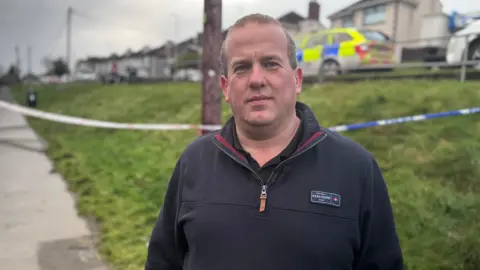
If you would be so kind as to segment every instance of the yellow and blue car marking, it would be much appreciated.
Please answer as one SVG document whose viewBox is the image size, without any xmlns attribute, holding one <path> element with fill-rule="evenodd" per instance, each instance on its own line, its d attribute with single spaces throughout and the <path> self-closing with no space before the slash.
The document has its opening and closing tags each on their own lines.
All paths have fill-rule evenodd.
<svg viewBox="0 0 480 270">
<path fill-rule="evenodd" d="M 350 70 L 355 69 L 362 65 L 379 64 L 388 64 L 392 62 L 394 58 L 394 51 L 390 41 L 386 40 L 370 40 L 363 33 L 375 34 L 376 31 L 372 30 L 360 31 L 353 28 L 335 28 L 324 30 L 298 38 L 298 48 L 296 52 L 297 62 L 309 73 L 315 74 L 317 70 L 324 60 L 331 59 L 336 61 L 342 68 Z M 329 35 L 329 44 L 307 47 L 308 41 L 317 35 Z M 352 39 L 335 43 L 332 43 L 333 35 L 339 33 L 348 34 Z"/>
<path fill-rule="evenodd" d="M 342 43 L 338 43 L 334 44 L 322 46 L 312 48 L 298 49 L 296 53 L 297 57 L 297 60 L 299 63 L 306 62 L 318 61 L 322 59 L 329 58 L 335 58 L 352 55 L 348 50 L 347 46 L 342 46 Z"/>
</svg>

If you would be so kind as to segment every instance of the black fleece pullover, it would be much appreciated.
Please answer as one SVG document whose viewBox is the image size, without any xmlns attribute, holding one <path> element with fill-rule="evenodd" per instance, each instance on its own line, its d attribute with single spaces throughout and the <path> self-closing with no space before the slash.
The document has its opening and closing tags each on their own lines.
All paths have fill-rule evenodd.
<svg viewBox="0 0 480 270">
<path fill-rule="evenodd" d="M 234 123 L 231 118 L 221 130 L 199 137 L 186 148 L 177 162 L 170 180 L 164 201 L 150 239 L 145 270 L 379 270 L 403 270 L 403 258 L 396 231 L 393 213 L 386 185 L 378 165 L 372 154 L 356 143 L 345 137 L 320 126 L 311 110 L 305 104 L 297 102 L 296 108 L 302 119 L 301 130 L 295 151 L 287 156 L 280 156 L 266 177 L 260 173 L 261 168 L 255 168 L 247 154 L 236 147 Z"/>
</svg>

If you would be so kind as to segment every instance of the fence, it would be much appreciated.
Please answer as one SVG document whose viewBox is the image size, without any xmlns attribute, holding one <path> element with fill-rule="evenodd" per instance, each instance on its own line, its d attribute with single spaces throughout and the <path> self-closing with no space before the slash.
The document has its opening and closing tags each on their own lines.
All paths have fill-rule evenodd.
<svg viewBox="0 0 480 270">
<path fill-rule="evenodd" d="M 413 40 L 395 41 L 390 41 L 391 49 L 380 44 L 374 45 L 366 51 L 363 58 L 346 61 L 333 54 L 334 72 L 322 64 L 322 59 L 309 63 L 301 62 L 299 66 L 303 67 L 306 82 L 342 81 L 368 79 L 387 78 L 391 79 L 424 77 L 439 78 L 456 78 L 463 82 L 469 79 L 480 79 L 480 33 L 470 33 L 463 35 L 452 35 Z M 109 76 L 101 77 L 107 82 L 132 82 L 187 81 L 201 81 L 203 76 L 201 69 L 202 65 L 201 58 L 202 49 L 198 39 L 192 39 L 178 44 L 170 44 L 144 52 L 101 59 L 92 59 L 94 68 L 103 72 L 109 71 L 114 67 L 119 75 L 115 77 Z M 450 45 L 452 49 L 447 58 L 447 49 Z M 392 56 L 398 60 L 392 61 Z"/>
<path fill-rule="evenodd" d="M 373 50 L 370 50 L 372 57 L 367 56 L 364 63 L 349 66 L 345 65 L 345 70 L 341 67 L 333 73 L 328 69 L 320 69 L 318 81 L 334 81 L 385 78 L 392 79 L 425 77 L 426 78 L 458 78 L 462 83 L 468 79 L 480 79 L 480 32 L 471 32 L 466 34 L 458 34 L 421 39 L 398 41 L 390 41 L 391 47 L 386 46 L 382 49 L 381 45 L 373 45 Z M 354 74 L 358 76 L 347 76 Z"/>
</svg>

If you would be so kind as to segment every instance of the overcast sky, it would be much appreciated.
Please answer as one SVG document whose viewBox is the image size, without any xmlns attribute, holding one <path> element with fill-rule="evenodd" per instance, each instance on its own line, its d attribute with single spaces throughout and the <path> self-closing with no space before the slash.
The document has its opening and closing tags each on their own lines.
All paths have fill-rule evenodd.
<svg viewBox="0 0 480 270">
<path fill-rule="evenodd" d="M 27 68 L 27 47 L 32 46 L 32 70 L 36 73 L 45 71 L 40 61 L 45 55 L 64 56 L 66 49 L 66 12 L 68 5 L 72 6 L 75 12 L 73 17 L 72 30 L 72 64 L 79 58 L 93 55 L 100 56 L 107 56 L 114 52 L 122 54 L 129 48 L 137 50 L 146 45 L 153 47 L 162 45 L 165 40 L 170 39 L 179 41 L 189 37 L 202 30 L 202 24 L 203 0 L 44 0 L 0 0 L 0 67 L 6 68 L 15 61 L 15 45 L 20 46 L 21 68 L 25 72 Z M 261 12 L 277 17 L 292 10 L 306 17 L 309 0 L 223 0 L 223 12 L 222 21 L 224 28 L 231 24 L 240 16 L 253 12 Z M 341 8 L 358 0 L 320 0 L 321 6 L 321 21 L 329 27 L 329 22 L 326 17 Z M 446 12 L 457 10 L 462 12 L 469 11 L 469 6 L 474 7 L 474 3 L 480 0 L 442 0 Z"/>
</svg>

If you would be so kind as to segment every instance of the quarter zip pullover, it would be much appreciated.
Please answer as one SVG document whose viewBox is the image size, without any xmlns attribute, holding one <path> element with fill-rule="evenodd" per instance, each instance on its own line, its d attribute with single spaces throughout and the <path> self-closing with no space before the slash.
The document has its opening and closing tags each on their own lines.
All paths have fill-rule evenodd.
<svg viewBox="0 0 480 270">
<path fill-rule="evenodd" d="M 295 151 L 276 164 L 267 179 L 261 177 L 239 148 L 234 147 L 234 122 L 231 118 L 221 130 L 198 138 L 187 147 L 178 160 L 170 180 L 162 207 L 151 236 L 145 270 L 263 270 L 267 269 L 284 270 L 302 269 L 355 270 L 377 269 L 382 270 L 403 270 L 403 259 L 385 181 L 372 154 L 351 140 L 320 126 L 311 110 L 305 104 L 297 102 L 296 109 L 302 113 L 302 137 Z"/>
</svg>

